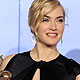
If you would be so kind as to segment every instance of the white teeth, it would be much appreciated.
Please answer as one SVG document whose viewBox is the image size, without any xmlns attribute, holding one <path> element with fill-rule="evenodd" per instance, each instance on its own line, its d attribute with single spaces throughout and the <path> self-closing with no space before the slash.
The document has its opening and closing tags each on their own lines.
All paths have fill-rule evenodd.
<svg viewBox="0 0 80 80">
<path fill-rule="evenodd" d="M 49 35 L 56 36 L 56 34 L 47 34 Z"/>
</svg>

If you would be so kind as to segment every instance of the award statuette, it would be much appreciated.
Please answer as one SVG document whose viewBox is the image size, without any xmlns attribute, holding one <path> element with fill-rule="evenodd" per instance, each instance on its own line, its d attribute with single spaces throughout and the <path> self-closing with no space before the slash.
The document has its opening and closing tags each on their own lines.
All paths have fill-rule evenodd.
<svg viewBox="0 0 80 80">
<path fill-rule="evenodd" d="M 11 80 L 12 75 L 9 71 L 5 70 L 6 71 L 0 71 L 0 80 Z"/>
</svg>

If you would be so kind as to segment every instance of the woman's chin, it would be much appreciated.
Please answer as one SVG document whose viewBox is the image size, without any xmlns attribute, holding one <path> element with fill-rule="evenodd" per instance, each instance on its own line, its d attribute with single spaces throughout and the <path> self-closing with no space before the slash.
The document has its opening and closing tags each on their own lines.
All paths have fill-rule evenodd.
<svg viewBox="0 0 80 80">
<path fill-rule="evenodd" d="M 54 43 L 45 43 L 45 45 L 49 47 L 54 46 L 56 46 L 57 43 L 56 42 Z"/>
</svg>

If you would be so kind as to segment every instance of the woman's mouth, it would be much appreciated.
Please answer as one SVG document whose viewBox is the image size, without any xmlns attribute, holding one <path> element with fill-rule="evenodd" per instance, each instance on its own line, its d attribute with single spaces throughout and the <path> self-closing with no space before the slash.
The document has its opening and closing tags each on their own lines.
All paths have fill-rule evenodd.
<svg viewBox="0 0 80 80">
<path fill-rule="evenodd" d="M 56 33 L 47 33 L 48 37 L 55 37 L 59 34 Z"/>
</svg>

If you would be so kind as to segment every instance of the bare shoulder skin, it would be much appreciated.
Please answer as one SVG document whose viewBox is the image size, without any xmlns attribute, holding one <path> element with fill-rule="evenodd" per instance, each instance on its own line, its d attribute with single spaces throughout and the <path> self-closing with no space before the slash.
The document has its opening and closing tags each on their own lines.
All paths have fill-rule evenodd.
<svg viewBox="0 0 80 80">
<path fill-rule="evenodd" d="M 3 70 L 4 70 L 8 63 L 11 59 L 13 56 L 16 56 L 14 55 L 9 55 L 11 56 L 7 56 L 3 61 L 2 65 L 0 67 L 0 71 Z"/>
</svg>

